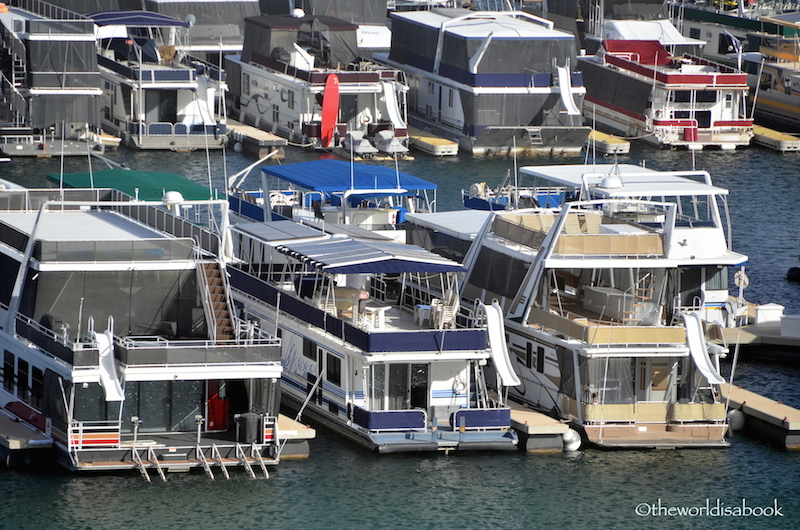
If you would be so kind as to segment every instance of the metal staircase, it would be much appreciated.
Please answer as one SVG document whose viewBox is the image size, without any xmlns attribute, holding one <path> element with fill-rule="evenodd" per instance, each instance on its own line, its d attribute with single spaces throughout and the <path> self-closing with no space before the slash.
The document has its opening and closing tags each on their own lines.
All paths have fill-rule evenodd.
<svg viewBox="0 0 800 530">
<path fill-rule="evenodd" d="M 653 273 L 640 271 L 633 290 L 634 296 L 634 300 L 631 309 L 623 311 L 623 324 L 628 325 L 634 325 L 640 323 L 643 317 L 642 312 L 647 302 L 652 302 L 655 291 Z"/>
</svg>

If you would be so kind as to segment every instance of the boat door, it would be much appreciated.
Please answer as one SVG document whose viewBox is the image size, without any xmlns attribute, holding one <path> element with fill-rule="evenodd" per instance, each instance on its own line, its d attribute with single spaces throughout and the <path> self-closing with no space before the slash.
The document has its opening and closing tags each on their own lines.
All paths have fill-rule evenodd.
<svg viewBox="0 0 800 530">
<path fill-rule="evenodd" d="M 417 408 L 428 409 L 429 395 L 429 364 L 416 364 L 394 363 L 392 364 L 377 364 L 370 367 L 368 378 L 368 392 L 370 399 L 369 406 L 372 411 L 389 410 L 407 410 L 411 408 Z"/>
<path fill-rule="evenodd" d="M 211 431 L 224 431 L 228 429 L 228 404 L 226 382 L 218 380 L 209 380 L 207 383 L 207 397 L 206 430 Z"/>
<path fill-rule="evenodd" d="M 671 373 L 674 367 L 674 360 L 669 358 L 644 358 L 638 360 L 637 377 L 638 381 L 637 388 L 637 401 L 666 402 L 671 402 L 675 400 L 675 391 L 674 378 Z"/>
</svg>

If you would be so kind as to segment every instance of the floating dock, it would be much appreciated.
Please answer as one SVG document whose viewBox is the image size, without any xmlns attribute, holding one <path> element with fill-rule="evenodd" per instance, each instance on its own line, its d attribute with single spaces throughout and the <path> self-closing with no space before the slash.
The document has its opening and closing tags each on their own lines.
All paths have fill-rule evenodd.
<svg viewBox="0 0 800 530">
<path fill-rule="evenodd" d="M 630 142 L 609 134 L 604 133 L 594 130 L 592 130 L 589 135 L 589 145 L 590 149 L 593 147 L 604 154 L 628 154 L 630 151 Z"/>
<path fill-rule="evenodd" d="M 294 420 L 280 413 L 278 419 L 278 435 L 282 445 L 280 456 L 281 460 L 295 460 L 308 458 L 310 451 L 308 441 L 316 437 L 316 431 L 309 426 Z"/>
<path fill-rule="evenodd" d="M 454 156 L 458 154 L 459 147 L 457 142 L 445 139 L 428 132 L 408 126 L 409 142 L 412 147 L 433 156 Z"/>
<path fill-rule="evenodd" d="M 244 151 L 257 157 L 262 158 L 274 150 L 281 150 L 288 144 L 287 140 L 274 134 L 252 126 L 244 124 L 238 121 L 228 118 L 226 124 L 226 126 L 229 132 L 230 140 L 233 144 L 235 149 L 238 144 Z"/>
<path fill-rule="evenodd" d="M 720 385 L 722 402 L 727 401 L 730 395 L 730 408 L 741 411 L 745 418 L 744 430 L 763 436 L 790 449 L 800 449 L 800 411 L 782 403 L 741 388 L 727 384 Z"/>
<path fill-rule="evenodd" d="M 357 162 L 374 161 L 391 161 L 395 160 L 395 156 L 384 152 L 379 152 L 366 157 L 362 157 L 357 155 L 352 156 L 352 160 Z M 347 160 L 351 160 L 351 153 L 342 147 L 333 147 L 332 152 L 337 156 Z M 407 153 L 396 156 L 397 160 L 408 161 L 414 161 L 414 156 Z"/>
<path fill-rule="evenodd" d="M 0 454 L 1 462 L 9 467 L 29 461 L 32 451 L 52 448 L 52 439 L 40 430 L 26 423 L 13 418 L 3 410 L 0 410 Z"/>
<path fill-rule="evenodd" d="M 789 134 L 777 131 L 758 125 L 754 125 L 754 135 L 752 142 L 758 145 L 763 146 L 781 152 L 791 152 L 800 151 L 800 138 Z"/>
<path fill-rule="evenodd" d="M 563 436 L 569 429 L 569 425 L 544 414 L 530 410 L 522 405 L 514 402 L 507 403 L 511 409 L 511 426 L 517 433 L 519 437 L 519 447 L 530 453 L 562 452 L 564 448 Z"/>
</svg>

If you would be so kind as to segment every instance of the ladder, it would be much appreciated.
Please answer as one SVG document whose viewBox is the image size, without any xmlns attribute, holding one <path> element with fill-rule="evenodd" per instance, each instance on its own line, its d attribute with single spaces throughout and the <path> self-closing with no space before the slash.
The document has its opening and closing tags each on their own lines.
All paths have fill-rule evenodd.
<svg viewBox="0 0 800 530">
<path fill-rule="evenodd" d="M 635 324 L 641 321 L 644 316 L 639 316 L 639 313 L 647 301 L 652 301 L 654 293 L 654 279 L 652 273 L 648 272 L 644 273 L 640 271 L 638 273 L 638 279 L 634 286 L 633 292 L 634 294 L 634 299 L 631 310 L 627 310 L 623 311 L 623 324 Z"/>
<path fill-rule="evenodd" d="M 233 339 L 233 321 L 222 270 L 218 262 L 207 262 L 202 264 L 204 280 L 208 288 L 209 304 L 213 314 L 209 316 L 214 319 L 215 340 L 229 340 Z"/>
</svg>

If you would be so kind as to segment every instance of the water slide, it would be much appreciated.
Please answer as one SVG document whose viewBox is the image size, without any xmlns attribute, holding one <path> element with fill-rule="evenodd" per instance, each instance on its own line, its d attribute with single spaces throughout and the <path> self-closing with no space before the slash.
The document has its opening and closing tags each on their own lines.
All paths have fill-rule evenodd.
<svg viewBox="0 0 800 530">
<path fill-rule="evenodd" d="M 720 384 L 726 382 L 717 371 L 708 354 L 700 316 L 696 313 L 683 313 L 687 336 L 687 340 L 691 355 L 696 365 L 704 377 L 712 384 Z"/>
<path fill-rule="evenodd" d="M 209 107 L 208 96 L 208 80 L 206 76 L 198 75 L 196 79 L 197 81 L 196 102 L 199 115 L 205 125 L 213 125 L 217 122 L 214 117 L 213 109 Z M 188 125 L 193 124 L 196 117 L 189 115 L 183 121 Z"/>
<path fill-rule="evenodd" d="M 580 115 L 580 111 L 574 101 L 571 91 L 571 74 L 566 67 L 557 67 L 559 84 L 559 87 L 561 98 L 568 115 L 573 116 Z"/>
<path fill-rule="evenodd" d="M 382 82 L 387 112 L 394 129 L 406 129 L 407 126 L 401 115 L 396 93 L 395 92 L 393 82 Z"/>
<path fill-rule="evenodd" d="M 481 305 L 486 315 L 488 333 L 491 353 L 495 368 L 500 376 L 504 386 L 516 386 L 521 384 L 520 380 L 513 369 L 506 344 L 503 319 L 504 319 L 503 310 L 495 300 L 491 306 Z"/>
<path fill-rule="evenodd" d="M 100 379 L 101 386 L 103 387 L 106 401 L 124 401 L 124 393 L 121 387 L 116 371 L 113 348 L 113 338 L 110 331 L 106 330 L 105 332 L 99 333 L 93 332 L 94 338 L 98 345 L 99 351 Z"/>
</svg>

